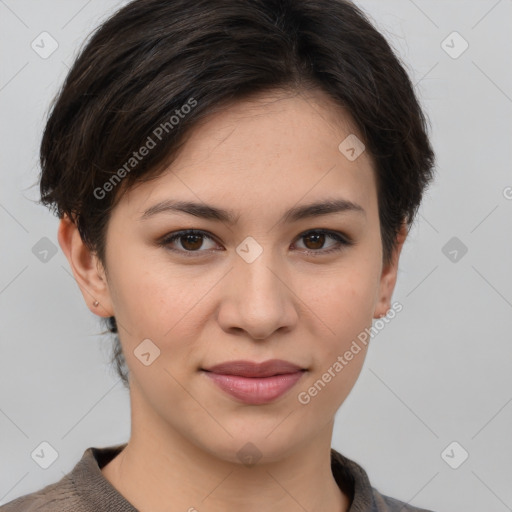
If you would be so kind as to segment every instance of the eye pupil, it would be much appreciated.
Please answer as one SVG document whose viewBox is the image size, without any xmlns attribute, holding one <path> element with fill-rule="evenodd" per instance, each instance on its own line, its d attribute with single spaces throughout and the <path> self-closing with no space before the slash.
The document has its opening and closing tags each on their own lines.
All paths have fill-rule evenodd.
<svg viewBox="0 0 512 512">
<path fill-rule="evenodd" d="M 200 248 L 202 244 L 202 235 L 193 234 L 187 234 L 189 235 L 184 235 L 181 237 L 182 243 L 181 241 L 182 245 L 185 249 L 191 250 L 195 250 Z M 195 239 L 196 243 L 192 242 L 192 247 L 188 246 L 187 248 L 187 242 L 183 243 L 183 239 Z"/>
<path fill-rule="evenodd" d="M 325 241 L 325 234 L 319 233 L 313 233 L 315 234 L 310 234 L 304 237 L 304 240 L 307 241 L 313 239 L 313 247 L 309 247 L 307 243 L 305 243 L 306 247 L 308 247 L 308 249 L 318 249 L 322 247 L 324 245 Z"/>
<path fill-rule="evenodd" d="M 306 251 L 300 251 L 310 255 L 325 255 L 335 253 L 354 243 L 347 241 L 347 237 L 330 231 L 318 230 L 313 230 L 304 233 L 300 236 L 301 242 L 306 246 Z M 212 251 L 207 251 L 201 250 L 202 245 L 205 238 L 213 242 L 215 240 L 208 234 L 201 231 L 182 231 L 180 232 L 170 233 L 169 236 L 163 238 L 159 244 L 171 251 L 184 255 L 192 256 L 196 252 L 195 256 L 211 254 Z M 337 243 L 329 249 L 324 249 L 326 238 L 330 238 Z"/>
</svg>

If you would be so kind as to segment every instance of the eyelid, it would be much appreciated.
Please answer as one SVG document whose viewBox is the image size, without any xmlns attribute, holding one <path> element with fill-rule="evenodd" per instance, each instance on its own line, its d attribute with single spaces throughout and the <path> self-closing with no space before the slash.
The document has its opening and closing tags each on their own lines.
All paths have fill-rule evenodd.
<svg viewBox="0 0 512 512">
<path fill-rule="evenodd" d="M 302 232 L 298 235 L 295 240 L 299 240 L 310 234 L 324 234 L 333 239 L 339 244 L 333 248 L 314 250 L 305 250 L 299 251 L 308 255 L 320 256 L 342 251 L 345 248 L 354 245 L 355 242 L 347 235 L 341 232 L 325 228 L 313 228 Z M 209 254 L 213 250 L 202 250 L 190 251 L 178 249 L 174 249 L 167 247 L 172 243 L 182 237 L 189 235 L 197 235 L 217 243 L 216 239 L 213 235 L 206 231 L 197 229 L 190 228 L 169 233 L 160 238 L 157 243 L 170 251 L 184 255 L 193 257 L 204 253 Z"/>
<path fill-rule="evenodd" d="M 313 256 L 323 256 L 338 253 L 349 247 L 354 245 L 355 243 L 349 236 L 341 232 L 324 228 L 312 228 L 301 233 L 296 238 L 299 240 L 307 235 L 312 233 L 319 234 L 324 234 L 337 241 L 337 244 L 333 247 L 329 249 L 311 250 L 303 250 L 302 253 Z"/>
<path fill-rule="evenodd" d="M 203 253 L 208 253 L 212 250 L 206 250 L 188 251 L 180 249 L 174 249 L 167 247 L 172 243 L 177 240 L 187 235 L 197 235 L 209 240 L 213 241 L 218 243 L 214 236 L 205 231 L 196 229 L 185 229 L 169 233 L 160 238 L 157 244 L 175 253 L 178 253 L 187 256 L 192 256 Z"/>
</svg>

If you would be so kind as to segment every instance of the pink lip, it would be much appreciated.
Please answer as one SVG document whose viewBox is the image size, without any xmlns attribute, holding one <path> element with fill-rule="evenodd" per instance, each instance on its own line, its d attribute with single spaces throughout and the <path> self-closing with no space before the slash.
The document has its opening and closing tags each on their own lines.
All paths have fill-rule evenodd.
<svg viewBox="0 0 512 512">
<path fill-rule="evenodd" d="M 262 363 L 256 363 L 249 361 L 235 361 L 223 363 L 204 370 L 205 374 L 225 392 L 247 404 L 256 405 L 270 402 L 281 396 L 294 386 L 302 376 L 305 370 L 294 364 L 281 360 L 269 360 Z"/>
</svg>

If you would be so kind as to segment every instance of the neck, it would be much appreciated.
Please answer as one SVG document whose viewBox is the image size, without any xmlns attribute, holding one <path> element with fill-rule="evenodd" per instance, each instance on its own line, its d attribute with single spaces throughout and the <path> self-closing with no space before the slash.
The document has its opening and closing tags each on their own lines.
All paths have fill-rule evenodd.
<svg viewBox="0 0 512 512">
<path fill-rule="evenodd" d="M 341 491 L 332 474 L 330 454 L 333 420 L 322 429 L 317 437 L 271 461 L 247 465 L 227 454 L 224 458 L 192 443 L 160 418 L 152 417 L 145 414 L 133 414 L 132 402 L 132 431 L 130 439 L 124 450 L 108 464 L 102 468 L 103 475 L 133 506 L 142 512 L 201 512 L 205 510 L 212 512 L 249 512 L 264 510 L 268 512 L 281 512 L 305 510 L 309 512 L 346 512 L 350 505 L 348 497 Z"/>
</svg>

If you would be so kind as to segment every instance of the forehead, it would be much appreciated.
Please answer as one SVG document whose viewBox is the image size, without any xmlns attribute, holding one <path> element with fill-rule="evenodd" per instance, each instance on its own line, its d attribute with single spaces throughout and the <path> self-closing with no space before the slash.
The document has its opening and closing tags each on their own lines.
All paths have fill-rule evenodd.
<svg viewBox="0 0 512 512">
<path fill-rule="evenodd" d="M 290 138 L 295 137 L 298 144 L 305 133 L 311 142 L 310 149 L 315 145 L 322 145 L 322 139 L 328 144 L 332 144 L 332 138 L 338 139 L 352 133 L 362 138 L 356 125 L 347 110 L 332 100 L 326 93 L 318 89 L 297 91 L 277 90 L 258 93 L 244 100 L 235 102 L 217 110 L 197 124 L 191 135 L 192 144 L 198 148 L 225 141 L 234 134 L 233 144 L 239 144 L 244 138 L 247 143 L 265 144 L 265 148 L 268 152 L 290 144 Z M 328 131 L 332 137 L 325 138 Z"/>
<path fill-rule="evenodd" d="M 137 185 L 123 194 L 118 209 L 131 216 L 142 215 L 146 209 L 160 201 L 174 199 L 215 204 L 238 212 L 251 211 L 264 215 L 262 208 L 286 206 L 336 196 L 361 204 L 370 210 L 376 197 L 376 186 L 372 160 L 364 150 L 356 159 L 349 159 L 340 149 L 340 143 L 351 137 L 361 138 L 352 119 L 344 110 L 320 90 L 297 93 L 279 92 L 264 93 L 247 100 L 234 103 L 210 115 L 195 126 L 170 166 L 157 179 Z"/>
</svg>

